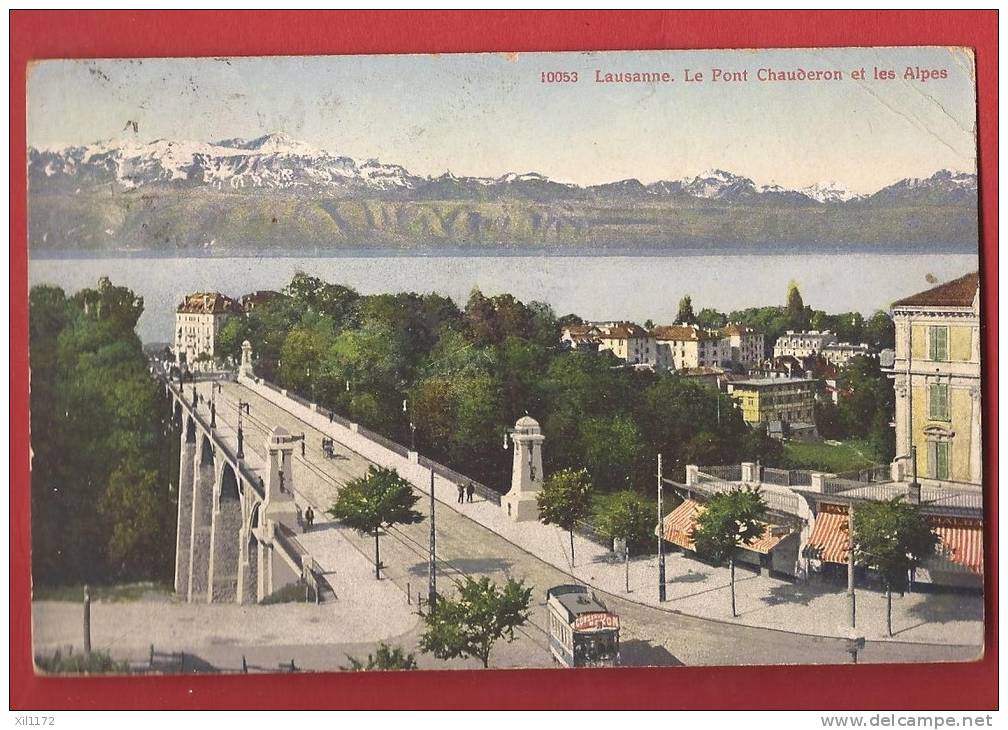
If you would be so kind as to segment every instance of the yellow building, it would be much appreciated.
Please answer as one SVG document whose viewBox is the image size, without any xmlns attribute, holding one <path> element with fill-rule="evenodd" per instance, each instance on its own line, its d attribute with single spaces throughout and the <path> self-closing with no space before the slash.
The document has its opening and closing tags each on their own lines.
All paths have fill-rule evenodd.
<svg viewBox="0 0 1008 730">
<path fill-rule="evenodd" d="M 916 446 L 918 480 L 923 484 L 980 486 L 982 473 L 981 428 L 979 274 L 972 273 L 895 302 L 892 309 L 896 333 L 896 355 L 893 369 L 896 399 L 895 416 L 897 457 L 909 455 L 912 446 Z"/>
<path fill-rule="evenodd" d="M 744 420 L 751 425 L 765 424 L 774 421 L 780 421 L 788 423 L 812 423 L 815 397 L 816 381 L 810 379 L 794 378 L 766 378 L 732 382 L 728 384 L 728 392 L 738 404 Z"/>
</svg>

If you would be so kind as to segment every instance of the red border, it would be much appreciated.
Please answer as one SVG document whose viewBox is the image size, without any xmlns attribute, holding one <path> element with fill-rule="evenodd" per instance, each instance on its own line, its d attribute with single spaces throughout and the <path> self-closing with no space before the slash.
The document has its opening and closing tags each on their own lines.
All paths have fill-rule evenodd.
<svg viewBox="0 0 1008 730">
<path fill-rule="evenodd" d="M 617 49 L 927 45 L 972 46 L 976 51 L 978 81 L 985 331 L 985 468 L 989 540 L 986 546 L 988 617 L 997 617 L 997 459 L 997 250 L 998 52 L 996 11 L 842 11 L 465 12 L 433 11 L 328 12 L 314 11 L 93 12 L 16 11 L 10 13 L 10 233 L 11 457 L 10 538 L 10 706 L 17 709 L 327 708 L 538 708 L 991 709 L 997 707 L 997 626 L 988 621 L 984 661 L 959 665 L 843 666 L 628 669 L 603 675 L 596 672 L 451 672 L 449 693 L 444 672 L 406 673 L 392 677 L 371 674 L 267 676 L 59 679 L 34 677 L 30 655 L 30 621 L 25 100 L 26 64 L 34 59 L 67 57 L 220 56 Z"/>
</svg>

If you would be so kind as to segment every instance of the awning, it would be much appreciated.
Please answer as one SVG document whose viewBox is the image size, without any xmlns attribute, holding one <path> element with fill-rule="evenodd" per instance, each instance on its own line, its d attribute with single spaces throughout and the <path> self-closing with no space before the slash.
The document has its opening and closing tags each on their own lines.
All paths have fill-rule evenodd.
<svg viewBox="0 0 1008 730">
<path fill-rule="evenodd" d="M 695 519 L 701 508 L 700 504 L 693 500 L 687 499 L 663 519 L 663 528 L 662 532 L 664 539 L 689 550 L 696 550 L 692 538 L 692 534 L 695 524 Z"/>
<path fill-rule="evenodd" d="M 928 516 L 928 522 L 941 541 L 937 549 L 937 555 L 929 561 L 931 567 L 943 560 L 983 576 L 983 551 L 982 526 L 979 521 L 952 517 Z M 803 552 L 806 557 L 846 565 L 848 557 L 848 522 L 846 505 L 820 504 L 811 535 Z"/>
<path fill-rule="evenodd" d="M 820 504 L 811 535 L 804 550 L 805 557 L 817 559 L 827 562 L 846 564 L 848 557 L 848 518 L 845 506 Z"/>
<path fill-rule="evenodd" d="M 937 550 L 940 557 L 965 568 L 979 575 L 983 576 L 983 547 L 982 526 L 979 521 L 944 517 L 933 517 L 928 520 L 942 541 Z"/>
<path fill-rule="evenodd" d="M 663 535 L 664 539 L 688 550 L 695 551 L 695 545 L 692 538 L 692 534 L 696 524 L 696 517 L 704 510 L 703 505 L 693 500 L 687 499 L 663 519 Z M 776 528 L 766 523 L 765 528 L 761 536 L 751 543 L 742 545 L 738 547 L 767 555 L 776 545 L 791 534 L 790 530 L 779 531 L 779 534 L 774 534 Z"/>
</svg>

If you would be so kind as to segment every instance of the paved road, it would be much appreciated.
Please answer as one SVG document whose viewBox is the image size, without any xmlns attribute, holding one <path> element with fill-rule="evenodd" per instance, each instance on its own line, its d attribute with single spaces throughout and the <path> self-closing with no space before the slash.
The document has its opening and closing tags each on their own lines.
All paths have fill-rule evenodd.
<svg viewBox="0 0 1008 730">
<path fill-rule="evenodd" d="M 743 626 L 687 616 L 627 601 L 620 596 L 600 593 L 611 609 L 620 615 L 622 624 L 622 657 L 628 665 L 691 665 L 837 663 L 849 661 L 844 641 Z M 513 645 L 496 647 L 490 662 L 495 666 L 548 666 L 551 662 L 547 653 L 545 591 L 549 586 L 572 581 L 564 572 L 532 555 L 454 510 L 443 508 L 437 512 L 437 531 L 440 591 L 451 577 L 487 575 L 498 581 L 508 576 L 524 579 L 533 589 L 533 607 L 530 621 Z M 252 405 L 250 415 L 245 420 L 246 446 L 265 456 L 266 433 L 279 424 L 294 434 L 306 433 L 305 458 L 296 447 L 293 467 L 295 490 L 302 505 L 310 503 L 319 517 L 334 501 L 341 484 L 366 472 L 368 461 L 337 444 L 337 459 L 326 459 L 321 450 L 321 432 L 247 388 L 235 383 L 225 383 L 218 398 L 218 417 L 233 425 L 239 397 Z M 411 593 L 426 592 L 428 522 L 394 528 L 381 538 L 383 577 L 405 590 L 408 583 Z M 859 660 L 866 662 L 925 661 L 962 661 L 976 658 L 977 648 L 891 642 L 869 642 Z M 317 521 L 315 531 L 300 537 L 306 546 L 329 530 L 341 530 L 366 557 L 373 556 L 373 540 L 333 524 Z M 404 645 L 415 638 L 415 632 L 401 637 Z M 205 395 L 209 396 L 209 385 L 203 385 Z"/>
</svg>

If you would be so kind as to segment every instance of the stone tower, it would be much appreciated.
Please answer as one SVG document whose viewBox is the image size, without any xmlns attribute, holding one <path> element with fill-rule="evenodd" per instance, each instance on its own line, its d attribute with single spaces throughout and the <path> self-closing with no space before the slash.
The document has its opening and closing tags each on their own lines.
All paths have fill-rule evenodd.
<svg viewBox="0 0 1008 730">
<path fill-rule="evenodd" d="M 513 456 L 512 479 L 510 491 L 502 498 L 502 507 L 511 519 L 517 521 L 536 521 L 539 517 L 537 502 L 537 495 L 541 491 L 544 478 L 542 464 L 542 445 L 545 439 L 537 421 L 526 415 L 517 421 L 511 435 L 513 447 Z"/>
<path fill-rule="evenodd" d="M 247 339 L 242 343 L 241 350 L 241 359 L 239 371 L 239 375 L 246 377 L 253 377 L 252 362 L 252 348 L 251 344 Z"/>
<path fill-rule="evenodd" d="M 267 522 L 281 523 L 295 531 L 299 530 L 296 505 L 294 499 L 292 469 L 294 445 L 288 431 L 281 426 L 276 426 L 271 433 L 269 443 L 269 472 L 266 482 L 266 490 L 264 508 L 264 517 Z"/>
</svg>

